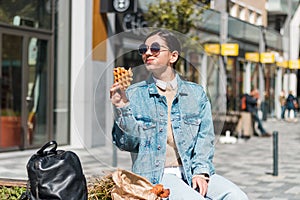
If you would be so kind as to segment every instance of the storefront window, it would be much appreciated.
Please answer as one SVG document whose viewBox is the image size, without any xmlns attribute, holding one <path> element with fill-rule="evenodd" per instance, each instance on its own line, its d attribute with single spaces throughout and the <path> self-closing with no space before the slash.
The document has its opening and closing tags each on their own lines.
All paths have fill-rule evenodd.
<svg viewBox="0 0 300 200">
<path fill-rule="evenodd" d="M 253 42 L 258 44 L 260 40 L 261 31 L 259 27 L 256 26 L 246 22 L 229 16 L 228 21 L 228 36 L 237 39 L 241 39 Z"/>
<path fill-rule="evenodd" d="M 221 14 L 218 12 L 214 10 L 205 10 L 202 15 L 201 17 L 202 17 L 201 23 L 199 24 L 199 28 L 201 28 L 203 30 L 212 32 L 217 33 L 221 32 L 220 31 L 220 24 Z"/>
<path fill-rule="evenodd" d="M 0 124 L 0 148 L 8 148 L 21 145 L 21 113 L 22 75 L 22 55 L 21 51 L 23 42 L 22 37 L 17 36 L 13 35 L 8 35 L 4 34 L 1 41 L 2 45 L 1 48 L 2 50 L 0 55 L 3 61 L 0 63 L 1 83 L 0 92 L 1 100 L 0 111 L 1 109 Z"/>
<path fill-rule="evenodd" d="M 276 67 L 272 65 L 269 64 L 264 67 L 265 81 L 265 85 L 264 100 L 265 100 L 261 106 L 263 106 L 265 107 L 261 109 L 265 110 L 268 114 L 274 115 L 275 101 L 275 95 L 274 97 L 275 89 L 275 83 L 276 71 Z"/>
<path fill-rule="evenodd" d="M 25 0 L 0 0 L 0 22 L 6 23 L 12 25 L 19 26 L 23 26 L 35 28 L 39 28 L 51 30 L 52 26 L 51 27 L 52 21 L 51 15 L 52 11 L 52 0 L 29 0 L 31 1 Z"/>
<path fill-rule="evenodd" d="M 28 113 L 27 121 L 28 127 L 26 134 L 30 145 L 39 145 L 46 142 L 48 138 L 47 132 L 46 131 L 47 123 L 49 120 L 47 116 L 47 105 L 49 105 L 49 97 L 47 92 L 48 84 L 49 70 L 48 49 L 49 42 L 46 40 L 38 39 L 34 37 L 29 39 L 28 54 L 28 88 L 26 100 L 27 103 Z"/>
<path fill-rule="evenodd" d="M 266 43 L 269 48 L 273 48 L 277 50 L 282 50 L 283 48 L 282 41 L 280 33 L 276 32 L 272 30 L 266 30 L 266 36 L 265 34 L 266 42 Z"/>
<path fill-rule="evenodd" d="M 223 84 L 224 82 L 224 80 L 223 79 L 219 77 L 219 59 L 218 55 L 212 55 L 208 57 L 207 62 L 207 90 L 208 96 L 212 105 L 217 105 L 218 101 L 217 101 L 219 94 L 219 83 L 221 80 Z M 212 109 L 213 113 L 214 112 L 218 110 L 218 106 L 213 106 Z"/>
<path fill-rule="evenodd" d="M 235 104 L 237 103 L 236 101 L 240 98 L 236 98 L 237 94 L 236 86 L 239 86 L 235 83 L 237 83 L 237 78 L 236 73 L 239 71 L 236 69 L 235 60 L 234 58 L 228 58 L 227 61 L 225 68 L 226 67 L 227 84 L 227 89 L 226 93 L 227 97 L 227 110 L 235 110 Z"/>
</svg>

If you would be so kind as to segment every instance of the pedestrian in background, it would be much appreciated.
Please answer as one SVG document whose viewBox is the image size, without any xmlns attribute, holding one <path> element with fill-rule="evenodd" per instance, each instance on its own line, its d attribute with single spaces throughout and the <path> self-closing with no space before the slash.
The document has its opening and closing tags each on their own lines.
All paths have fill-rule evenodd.
<svg viewBox="0 0 300 200">
<path fill-rule="evenodd" d="M 286 108 L 288 111 L 288 120 L 290 120 L 295 119 L 296 121 L 296 110 L 298 107 L 298 101 L 293 94 L 293 91 L 290 91 L 288 96 L 286 100 Z"/>
<path fill-rule="evenodd" d="M 260 98 L 259 92 L 257 89 L 253 89 L 250 93 L 250 95 L 247 94 L 246 97 L 246 110 L 252 114 L 252 124 L 254 132 L 254 135 L 259 136 L 265 137 L 269 137 L 272 135 L 266 131 L 258 115 L 258 114 L 259 96 Z M 258 134 L 255 130 L 255 121 L 257 124 L 261 134 Z"/>
<path fill-rule="evenodd" d="M 139 49 L 147 70 L 152 73 L 148 80 L 131 85 L 125 92 L 118 83 L 111 85 L 111 99 L 115 112 L 115 121 L 112 134 L 114 142 L 120 149 L 131 152 L 132 158 L 132 171 L 147 178 L 153 184 L 161 183 L 165 187 L 170 189 L 170 200 L 178 199 L 187 200 L 223 199 L 240 200 L 248 199 L 245 193 L 232 182 L 215 173 L 213 162 L 214 150 L 214 133 L 210 102 L 203 88 L 197 84 L 183 80 L 174 69 L 180 55 L 181 48 L 178 40 L 172 32 L 164 30 L 158 30 L 149 35 Z"/>
<path fill-rule="evenodd" d="M 284 90 L 282 90 L 279 97 L 279 101 L 281 106 L 281 119 L 284 119 L 285 118 L 286 104 L 286 95 Z"/>
</svg>

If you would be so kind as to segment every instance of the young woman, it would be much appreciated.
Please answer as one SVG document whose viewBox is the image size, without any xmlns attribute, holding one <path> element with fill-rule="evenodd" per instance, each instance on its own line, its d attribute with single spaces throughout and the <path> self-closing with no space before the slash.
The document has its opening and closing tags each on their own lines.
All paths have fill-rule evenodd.
<svg viewBox="0 0 300 200">
<path fill-rule="evenodd" d="M 165 30 L 158 30 L 149 35 L 139 49 L 147 70 L 153 74 L 148 80 L 134 84 L 124 91 L 118 83 L 113 84 L 110 91 L 111 95 L 111 101 L 115 109 L 115 122 L 112 134 L 114 142 L 120 149 L 131 152 L 132 160 L 132 171 L 147 178 L 153 184 L 160 183 L 171 190 L 169 199 L 184 199 L 188 200 L 205 199 L 231 199 L 241 200 L 248 199 L 245 193 L 240 190 L 237 186 L 228 180 L 216 174 L 212 161 L 214 153 L 214 134 L 210 103 L 202 87 L 194 83 L 185 81 L 175 72 L 174 67 L 180 56 L 181 46 L 174 34 Z"/>
</svg>

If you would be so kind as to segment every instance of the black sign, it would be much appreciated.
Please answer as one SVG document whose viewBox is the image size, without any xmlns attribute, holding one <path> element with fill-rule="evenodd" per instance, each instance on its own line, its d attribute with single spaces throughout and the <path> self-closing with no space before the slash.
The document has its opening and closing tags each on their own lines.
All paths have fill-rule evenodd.
<svg viewBox="0 0 300 200">
<path fill-rule="evenodd" d="M 143 13 L 139 12 L 135 13 L 127 13 L 123 14 L 121 13 L 116 15 L 116 33 L 125 32 L 123 31 L 128 32 L 128 31 L 132 34 L 127 37 L 129 37 L 144 36 L 150 33 L 148 31 L 146 28 L 148 27 L 147 22 L 144 18 L 143 15 Z"/>
<path fill-rule="evenodd" d="M 110 12 L 121 13 L 128 13 L 137 12 L 137 0 L 100 0 L 100 13 L 106 13 Z"/>
</svg>

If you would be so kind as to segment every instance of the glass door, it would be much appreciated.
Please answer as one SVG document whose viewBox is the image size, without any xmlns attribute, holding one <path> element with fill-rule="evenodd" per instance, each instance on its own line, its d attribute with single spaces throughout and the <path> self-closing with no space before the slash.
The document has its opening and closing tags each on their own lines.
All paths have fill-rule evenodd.
<svg viewBox="0 0 300 200">
<path fill-rule="evenodd" d="M 49 111 L 52 104 L 50 100 L 50 75 L 50 64 L 49 60 L 50 56 L 49 44 L 50 38 L 34 37 L 26 34 L 14 35 L 10 33 L 0 33 L 0 65 L 1 85 L 0 90 L 1 100 L 0 111 L 1 109 L 0 134 L 0 150 L 4 150 L 18 148 L 28 148 L 42 145 L 51 138 L 50 131 L 52 118 Z"/>
<path fill-rule="evenodd" d="M 1 96 L 1 105 L 0 127 L 1 125 L 0 134 L 0 148 L 11 148 L 18 147 L 22 146 L 22 130 L 21 125 L 22 103 L 22 57 L 23 37 L 21 36 L 2 34 L 1 45 L 1 74 L 0 72 L 1 80 L 0 94 Z"/>
<path fill-rule="evenodd" d="M 48 46 L 48 40 L 39 39 L 35 37 L 30 37 L 27 44 L 28 55 L 26 61 L 27 59 L 27 69 L 25 74 L 28 74 L 26 84 L 28 86 L 23 88 L 26 89 L 26 104 L 27 122 L 26 138 L 29 146 L 33 146 L 42 144 L 46 142 L 50 137 L 47 133 L 48 112 L 49 98 L 48 80 L 49 72 Z"/>
</svg>

